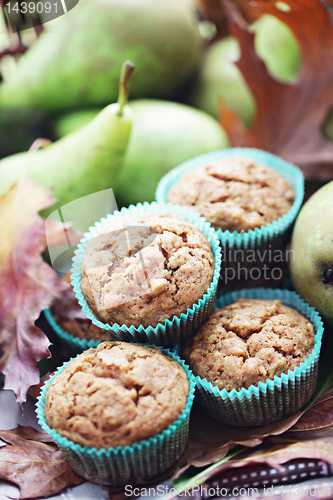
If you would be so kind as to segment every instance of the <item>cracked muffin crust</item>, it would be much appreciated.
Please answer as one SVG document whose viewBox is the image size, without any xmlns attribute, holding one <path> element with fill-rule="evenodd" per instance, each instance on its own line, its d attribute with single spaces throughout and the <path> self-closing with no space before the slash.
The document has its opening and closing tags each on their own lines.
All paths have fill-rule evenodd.
<svg viewBox="0 0 333 500">
<path fill-rule="evenodd" d="M 233 389 L 240 390 L 270 379 L 292 370 L 309 356 L 314 346 L 314 327 L 305 317 L 295 310 L 284 305 L 278 300 L 271 301 L 241 298 L 231 305 L 220 309 L 216 309 L 205 324 L 201 326 L 196 335 L 185 342 L 183 349 L 183 357 L 190 367 L 194 374 L 206 379 L 221 390 L 225 388 L 228 392 Z"/>
<path fill-rule="evenodd" d="M 81 339 L 98 341 L 107 340 L 113 340 L 112 336 L 92 323 L 83 312 L 81 307 L 78 303 L 73 289 L 71 285 L 71 272 L 65 274 L 62 278 L 64 282 L 68 283 L 68 287 L 61 297 L 55 301 L 51 308 L 52 315 L 57 324 L 66 332 L 73 336 Z"/>
<path fill-rule="evenodd" d="M 45 408 L 45 417 L 49 426 L 68 439 L 83 446 L 106 448 L 130 445 L 160 433 L 178 418 L 185 408 L 189 391 L 189 385 L 186 373 L 178 363 L 162 353 L 159 349 L 143 345 L 120 342 L 104 342 L 96 348 L 91 348 L 77 357 L 52 382 L 47 392 Z"/>
<path fill-rule="evenodd" d="M 105 323 L 139 327 L 153 326 L 186 312 L 194 304 L 207 292 L 214 275 L 214 255 L 208 239 L 199 229 L 182 217 L 171 213 L 149 215 L 142 217 L 120 217 L 118 221 L 114 220 L 104 227 L 98 236 L 89 241 L 83 258 L 81 276 L 81 288 L 89 306 L 99 320 Z"/>
<path fill-rule="evenodd" d="M 271 168 L 256 162 L 250 158 L 231 156 L 194 169 L 183 176 L 171 187 L 166 200 L 172 203 L 186 206 L 198 212 L 217 229 L 241 232 L 267 225 L 280 217 L 291 209 L 295 198 L 293 190 L 286 180 Z"/>
</svg>

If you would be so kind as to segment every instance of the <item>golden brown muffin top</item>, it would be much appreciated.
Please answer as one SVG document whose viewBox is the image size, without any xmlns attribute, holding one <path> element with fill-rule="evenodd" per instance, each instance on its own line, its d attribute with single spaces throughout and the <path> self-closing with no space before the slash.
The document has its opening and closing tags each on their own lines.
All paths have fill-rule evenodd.
<svg viewBox="0 0 333 500">
<path fill-rule="evenodd" d="M 202 326 L 194 337 L 187 340 L 183 348 L 183 355 L 195 375 L 205 378 L 220 389 L 228 390 L 245 388 L 273 378 L 287 372 L 300 364 L 313 351 L 315 334 L 313 326 L 305 317 L 295 310 L 284 305 L 278 300 L 272 301 L 240 298 L 234 303 L 226 307 L 215 310 L 206 323 Z"/>
<path fill-rule="evenodd" d="M 293 204 L 295 196 L 293 190 L 286 180 L 271 168 L 262 165 L 249 158 L 232 156 L 195 168 L 180 178 L 171 188 L 167 198 L 168 202 L 175 203 L 189 207 L 198 212 L 208 220 L 217 229 L 241 232 L 267 225 L 289 211 Z"/>
<path fill-rule="evenodd" d="M 130 445 L 160 433 L 178 418 L 185 408 L 189 390 L 189 386 L 186 373 L 178 363 L 161 353 L 159 349 L 138 344 L 119 342 L 106 342 L 79 355 L 52 382 L 46 395 L 45 417 L 49 426 L 68 439 L 83 446 L 105 448 Z"/>
<path fill-rule="evenodd" d="M 214 274 L 214 257 L 212 249 L 205 235 L 185 219 L 173 214 L 155 214 L 142 217 L 125 217 L 113 221 L 104 227 L 100 235 L 89 241 L 83 260 L 82 269 L 81 288 L 89 306 L 100 321 L 111 324 L 142 326 L 153 326 L 186 312 L 207 292 Z"/>
</svg>

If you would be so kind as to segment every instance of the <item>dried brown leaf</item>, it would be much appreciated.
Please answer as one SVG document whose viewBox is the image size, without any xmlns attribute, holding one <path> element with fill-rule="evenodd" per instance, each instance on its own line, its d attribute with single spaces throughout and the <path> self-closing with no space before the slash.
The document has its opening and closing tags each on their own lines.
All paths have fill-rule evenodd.
<svg viewBox="0 0 333 500">
<path fill-rule="evenodd" d="M 272 437 L 268 438 L 259 446 L 255 448 L 248 448 L 223 463 L 219 464 L 200 474 L 200 482 L 209 480 L 209 478 L 229 469 L 236 469 L 235 474 L 237 476 L 237 470 L 247 466 L 262 465 L 266 465 L 273 468 L 278 469 L 291 460 L 302 459 L 315 459 L 322 460 L 330 464 L 333 464 L 333 435 L 318 437 L 310 436 L 306 439 L 300 440 L 288 438 L 288 432 L 276 438 Z M 241 474 L 241 470 L 238 470 L 238 474 Z"/>
<path fill-rule="evenodd" d="M 217 462 L 226 456 L 235 446 L 240 445 L 246 446 L 252 448 L 260 445 L 266 436 L 273 435 L 278 435 L 290 429 L 301 416 L 303 412 L 299 412 L 281 421 L 262 426 L 243 427 L 227 426 L 212 419 L 196 404 L 194 404 L 190 420 L 190 432 L 189 441 L 185 451 L 177 463 L 179 469 L 174 477 L 177 477 L 190 466 L 201 467 Z"/>
<path fill-rule="evenodd" d="M 49 307 L 55 298 L 60 296 L 65 287 L 54 270 L 43 261 L 41 254 L 46 249 L 45 222 L 37 213 L 51 206 L 55 201 L 51 193 L 27 178 L 22 178 L 19 182 L 11 187 L 6 194 L 1 197 L 0 204 L 0 229 L 1 233 L 0 252 L 0 346 L 2 350 L 2 356 L 0 360 L 0 370 L 5 376 L 5 389 L 11 389 L 15 394 L 20 405 L 25 401 L 28 388 L 39 383 L 39 371 L 37 365 L 38 361 L 51 355 L 48 350 L 49 342 L 47 338 L 40 329 L 35 326 L 35 322 L 39 316 L 41 311 Z M 58 243 L 63 239 L 63 231 L 59 231 L 59 225 L 53 225 L 55 234 L 53 240 Z"/>
<path fill-rule="evenodd" d="M 219 5 L 228 18 L 230 33 L 238 39 L 241 49 L 241 56 L 237 63 L 254 96 L 257 106 L 257 112 L 253 125 L 250 129 L 246 129 L 234 113 L 226 107 L 225 103 L 220 103 L 220 122 L 227 132 L 232 145 L 237 146 L 257 147 L 274 153 L 302 167 L 307 177 L 331 179 L 333 174 L 333 144 L 323 136 L 322 128 L 328 112 L 333 102 L 333 28 L 330 12 L 332 8 L 326 3 L 316 0 L 283 0 L 291 9 L 288 13 L 278 9 L 274 0 L 258 0 L 252 3 L 245 0 L 220 0 Z M 291 28 L 300 44 L 302 55 L 302 70 L 297 80 L 291 84 L 281 84 L 270 76 L 262 59 L 257 55 L 254 45 L 254 36 L 248 29 L 246 19 L 250 22 L 264 14 L 271 14 L 279 18 Z M 211 0 L 217 10 L 216 2 Z"/>
<path fill-rule="evenodd" d="M 196 0 L 197 7 L 200 13 L 203 18 L 211 21 L 215 24 L 217 31 L 214 41 L 218 39 L 222 38 L 228 34 L 227 25 L 227 17 L 220 4 L 220 0 Z"/>
<path fill-rule="evenodd" d="M 293 431 L 304 431 L 324 428 L 325 427 L 333 426 L 333 390 L 330 397 L 320 403 L 313 405 L 302 417 L 296 424 L 293 429 Z"/>
<path fill-rule="evenodd" d="M 39 384 L 31 386 L 29 389 L 28 394 L 30 396 L 34 399 L 37 399 L 40 394 L 41 390 L 41 389 L 47 380 L 49 380 L 50 377 L 54 375 L 54 372 L 50 373 L 48 373 L 41 377 Z"/>
<path fill-rule="evenodd" d="M 0 437 L 7 445 L 0 447 L 0 479 L 9 481 L 20 487 L 21 499 L 47 497 L 54 495 L 68 487 L 80 484 L 86 480 L 77 475 L 69 466 L 63 457 L 60 451 L 48 434 L 40 433 L 30 427 L 20 427 L 9 431 L 0 431 Z"/>
<path fill-rule="evenodd" d="M 66 287 L 63 293 L 59 299 L 55 301 L 52 307 L 52 312 L 58 320 L 58 322 L 60 318 L 62 321 L 73 320 L 87 320 L 87 317 L 82 310 L 82 308 L 79 304 L 72 287 L 70 284 L 70 273 L 68 273 L 61 278 Z"/>
<path fill-rule="evenodd" d="M 237 457 L 237 464 L 243 466 L 252 463 L 265 463 L 270 466 L 275 468 L 291 460 L 300 458 L 315 459 L 319 459 L 333 465 L 333 437 L 332 432 L 322 436 L 315 433 L 310 434 L 304 439 L 299 439 L 298 434 L 294 438 L 292 433 L 287 433 L 277 437 L 270 437 L 266 439 L 262 445 L 253 450 L 248 449 L 241 453 Z M 231 464 L 234 462 L 231 459 Z"/>
</svg>

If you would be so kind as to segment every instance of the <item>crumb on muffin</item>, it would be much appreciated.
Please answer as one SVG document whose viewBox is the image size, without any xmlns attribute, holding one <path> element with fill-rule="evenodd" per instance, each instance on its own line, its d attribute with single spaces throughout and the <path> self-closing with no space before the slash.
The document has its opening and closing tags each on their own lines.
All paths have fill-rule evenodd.
<svg viewBox="0 0 333 500">
<path fill-rule="evenodd" d="M 263 226 L 276 220 L 291 209 L 295 198 L 294 191 L 287 181 L 274 170 L 249 158 L 232 156 L 196 168 L 183 175 L 170 189 L 167 198 L 168 202 L 187 206 L 198 212 L 208 220 L 213 225 L 215 229 L 243 232 Z"/>
<path fill-rule="evenodd" d="M 120 222 L 123 227 L 119 228 L 119 220 L 114 220 L 104 227 L 98 236 L 89 241 L 82 261 L 81 288 L 89 306 L 99 320 L 105 323 L 139 327 L 155 326 L 184 313 L 207 292 L 214 275 L 214 256 L 210 243 L 201 231 L 185 219 L 175 214 L 155 214 L 139 217 L 122 217 Z"/>
<path fill-rule="evenodd" d="M 207 321 L 194 336 L 186 341 L 183 348 L 183 357 L 189 365 L 194 374 L 206 379 L 221 390 L 227 390 L 247 388 L 292 370 L 307 358 L 313 349 L 315 335 L 313 325 L 301 314 L 295 310 L 282 304 L 278 299 L 273 301 L 241 298 L 234 303 L 226 307 L 215 310 Z"/>
<path fill-rule="evenodd" d="M 83 446 L 106 448 L 130 445 L 158 434 L 178 419 L 185 408 L 189 391 L 189 385 L 186 373 L 178 363 L 162 353 L 159 349 L 143 345 L 112 341 L 102 343 L 96 348 L 91 348 L 77 357 L 53 380 L 47 392 L 45 408 L 45 417 L 49 426 L 68 439 Z"/>
</svg>

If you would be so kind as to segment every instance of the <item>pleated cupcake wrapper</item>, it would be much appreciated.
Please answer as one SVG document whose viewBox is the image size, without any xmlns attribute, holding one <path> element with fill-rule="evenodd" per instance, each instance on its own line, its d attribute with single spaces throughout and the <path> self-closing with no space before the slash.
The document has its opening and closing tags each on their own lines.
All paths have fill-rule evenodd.
<svg viewBox="0 0 333 500">
<path fill-rule="evenodd" d="M 309 401 L 315 389 L 317 379 L 319 360 L 323 331 L 323 324 L 319 313 L 312 307 L 300 298 L 297 293 L 287 290 L 282 290 L 259 288 L 232 292 L 218 297 L 215 304 L 215 308 L 222 308 L 234 302 L 239 298 L 245 298 L 271 300 L 279 300 L 285 305 L 293 308 L 302 314 L 313 324 L 315 332 L 315 341 L 313 351 L 300 365 L 280 376 L 275 376 L 273 380 L 268 379 L 266 383 L 259 382 L 258 386 L 251 385 L 248 389 L 243 388 L 239 391 L 233 390 L 228 392 L 226 389 L 220 390 L 210 382 L 197 376 L 195 378 L 197 386 L 197 399 L 208 415 L 217 420 L 230 425 L 245 426 L 263 425 L 280 420 L 296 412 Z"/>
<path fill-rule="evenodd" d="M 169 172 L 161 179 L 156 192 L 156 199 L 158 203 L 167 203 L 167 196 L 170 189 L 184 174 L 197 167 L 206 165 L 214 161 L 233 156 L 248 157 L 273 169 L 285 179 L 293 188 L 295 195 L 295 200 L 290 210 L 285 214 L 275 221 L 259 228 L 242 233 L 218 230 L 217 232 L 222 248 L 222 282 L 225 282 L 225 272 L 231 276 L 238 276 L 241 270 L 246 277 L 252 268 L 265 265 L 267 257 L 269 261 L 269 252 L 284 251 L 288 242 L 294 221 L 300 209 L 304 195 L 304 178 L 299 168 L 270 153 L 253 148 L 227 148 L 198 156 L 183 163 Z M 257 261 L 251 263 L 250 258 L 246 265 L 242 256 L 246 256 L 249 250 L 253 251 Z M 248 267 L 248 273 L 243 269 Z"/>
<path fill-rule="evenodd" d="M 62 372 L 70 362 L 65 362 L 57 371 L 44 385 L 36 404 L 36 411 L 39 423 L 44 431 L 51 436 L 74 471 L 88 480 L 98 483 L 117 486 L 119 485 L 134 484 L 141 481 L 147 481 L 157 476 L 172 466 L 182 454 L 186 446 L 188 439 L 190 413 L 194 398 L 195 386 L 194 376 L 186 364 L 174 353 L 166 349 L 161 349 L 162 353 L 179 363 L 187 374 L 189 385 L 189 393 L 186 406 L 179 418 L 167 428 L 157 435 L 129 446 L 105 449 L 92 448 L 76 444 L 49 427 L 46 421 L 44 414 L 46 395 L 49 387 L 54 378 Z"/>
<path fill-rule="evenodd" d="M 167 204 L 158 204 L 154 202 L 141 204 L 117 211 L 98 222 L 85 234 L 78 247 L 73 258 L 72 277 L 72 283 L 76 297 L 83 311 L 92 322 L 100 328 L 107 331 L 117 339 L 125 341 L 132 341 L 163 346 L 170 346 L 186 338 L 196 331 L 209 315 L 214 304 L 221 267 L 221 251 L 218 236 L 209 223 L 197 213 L 179 205 Z M 166 320 L 163 324 L 159 323 L 156 327 L 149 326 L 145 329 L 142 325 L 138 327 L 115 324 L 111 326 L 98 320 L 91 310 L 81 290 L 81 271 L 82 261 L 89 239 L 97 236 L 99 231 L 107 224 L 116 217 L 123 216 L 143 216 L 156 213 L 173 213 L 185 218 L 205 234 L 212 247 L 215 259 L 213 279 L 207 291 L 200 300 L 179 317 L 174 316 L 172 320 Z"/>
<path fill-rule="evenodd" d="M 97 347 L 103 340 L 98 341 L 91 339 L 92 340 L 83 339 L 76 337 L 72 335 L 68 332 L 62 329 L 60 325 L 56 321 L 53 316 L 51 311 L 48 309 L 43 311 L 46 318 L 51 327 L 60 338 L 64 345 L 73 353 L 81 353 L 87 349 Z"/>
</svg>

